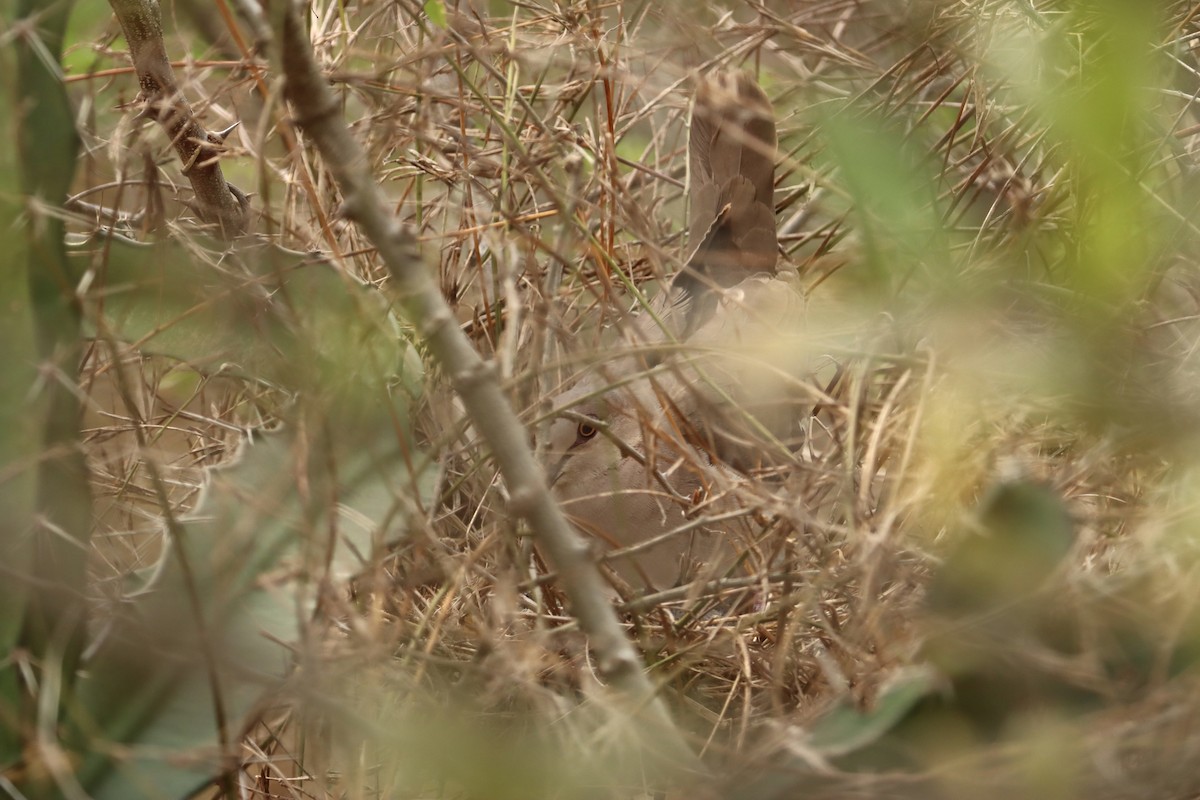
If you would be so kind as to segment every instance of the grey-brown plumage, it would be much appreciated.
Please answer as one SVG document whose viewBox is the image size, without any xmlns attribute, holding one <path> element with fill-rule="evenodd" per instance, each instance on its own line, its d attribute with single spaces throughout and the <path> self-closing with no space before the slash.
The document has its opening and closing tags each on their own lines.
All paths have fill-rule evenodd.
<svg viewBox="0 0 1200 800">
<path fill-rule="evenodd" d="M 777 141 L 773 109 L 765 93 L 745 71 L 720 72 L 699 82 L 692 114 L 689 140 L 689 171 L 690 189 L 689 246 L 692 250 L 684 269 L 675 278 L 672 285 L 674 302 L 686 306 L 678 334 L 687 337 L 713 309 L 712 286 L 727 288 L 757 273 L 774 273 L 777 259 L 777 240 L 774 215 L 774 163 Z"/>
<path fill-rule="evenodd" d="M 689 163 L 691 187 L 689 241 L 694 250 L 689 266 L 710 276 L 718 285 L 729 286 L 757 272 L 774 272 L 778 253 L 774 214 L 774 163 L 777 144 L 774 114 L 767 96 L 746 72 L 718 73 L 698 85 L 689 138 Z"/>
<path fill-rule="evenodd" d="M 640 355 L 608 360 L 602 375 L 593 375 L 559 398 L 558 407 L 573 407 L 552 425 L 546 463 L 555 492 L 577 525 L 611 547 L 635 547 L 637 552 L 610 565 L 632 585 L 663 588 L 681 580 L 722 574 L 741 559 L 742 569 L 757 570 L 765 567 L 750 545 L 751 531 L 732 497 L 721 493 L 764 453 L 763 430 L 784 441 L 792 436 L 812 402 L 803 385 L 811 371 L 811 354 L 803 335 L 804 301 L 791 282 L 774 277 L 777 249 L 772 198 L 776 136 L 771 104 L 752 78 L 742 72 L 723 72 L 701 80 L 693 107 L 688 151 L 691 172 L 690 257 L 668 289 L 654 301 L 632 335 Z M 712 515 L 722 521 L 705 525 L 701 519 Z"/>
</svg>

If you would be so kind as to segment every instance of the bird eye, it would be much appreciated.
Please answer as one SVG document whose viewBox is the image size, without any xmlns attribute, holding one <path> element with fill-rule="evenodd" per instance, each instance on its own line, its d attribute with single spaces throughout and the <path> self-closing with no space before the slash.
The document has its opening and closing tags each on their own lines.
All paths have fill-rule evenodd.
<svg viewBox="0 0 1200 800">
<path fill-rule="evenodd" d="M 590 423 L 580 421 L 577 427 L 577 436 L 576 445 L 587 441 L 593 438 L 598 432 L 598 428 L 594 425 Z"/>
</svg>

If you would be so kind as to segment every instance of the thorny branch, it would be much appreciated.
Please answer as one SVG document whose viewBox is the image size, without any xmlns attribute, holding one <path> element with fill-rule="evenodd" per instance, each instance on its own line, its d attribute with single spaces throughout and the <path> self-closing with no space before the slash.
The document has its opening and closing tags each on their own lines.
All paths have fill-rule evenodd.
<svg viewBox="0 0 1200 800">
<path fill-rule="evenodd" d="M 510 493 L 510 511 L 525 518 L 559 575 L 581 628 L 589 637 L 600 675 L 636 709 L 645 725 L 644 746 L 657 750 L 673 764 L 697 771 L 701 769 L 647 677 L 638 654 L 624 634 L 586 544 L 573 532 L 553 497 L 527 443 L 526 433 L 499 385 L 493 366 L 483 360 L 457 325 L 451 311 L 432 278 L 436 270 L 423 258 L 414 235 L 395 221 L 381 199 L 377 185 L 368 172 L 366 155 L 347 128 L 338 105 L 316 63 L 306 33 L 292 3 L 279 3 L 271 9 L 277 58 L 281 58 L 285 81 L 285 94 L 299 126 L 312 138 L 343 193 L 342 214 L 354 221 L 374 244 L 389 271 L 401 303 L 462 398 L 470 416 L 493 453 Z"/>
<path fill-rule="evenodd" d="M 198 123 L 175 81 L 164 45 L 159 4 L 154 0 L 109 0 L 122 27 L 138 77 L 146 112 L 163 126 L 178 154 L 196 196 L 198 213 L 205 222 L 216 225 L 224 238 L 232 238 L 246 231 L 248 225 L 247 198 L 242 192 L 225 181 L 219 162 L 223 139 L 221 134 L 208 132 Z"/>
</svg>

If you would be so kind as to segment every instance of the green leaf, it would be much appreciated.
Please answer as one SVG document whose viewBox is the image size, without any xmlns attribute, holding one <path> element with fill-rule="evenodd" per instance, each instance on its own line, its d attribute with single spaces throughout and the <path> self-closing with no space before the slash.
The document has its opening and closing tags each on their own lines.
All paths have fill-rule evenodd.
<svg viewBox="0 0 1200 800">
<path fill-rule="evenodd" d="M 444 3 L 440 0 L 426 0 L 423 6 L 423 10 L 431 22 L 438 27 L 443 29 L 447 29 L 447 21 Z"/>
<path fill-rule="evenodd" d="M 950 263 L 947 238 L 933 188 L 937 184 L 917 152 L 893 121 L 848 105 L 840 114 L 830 115 L 823 120 L 821 130 L 828 149 L 825 155 L 853 204 L 856 228 L 861 234 L 865 257 L 862 267 L 867 271 L 863 276 L 886 295 L 903 285 L 913 273 L 935 275 L 939 286 L 946 278 L 944 266 Z"/>
<path fill-rule="evenodd" d="M 1050 488 L 1024 479 L 999 482 L 990 489 L 980 504 L 979 519 L 980 534 L 966 534 L 938 571 L 927 593 L 926 604 L 928 611 L 951 618 L 964 619 L 980 614 L 995 614 L 1003 608 L 1008 614 L 1015 613 L 1014 605 L 1037 591 L 1068 555 L 1075 539 L 1074 524 L 1060 496 Z"/>
<path fill-rule="evenodd" d="M 811 729 L 810 745 L 824 756 L 836 757 L 857 751 L 875 742 L 895 728 L 920 702 L 936 690 L 938 679 L 934 670 L 919 666 L 903 670 L 893 677 L 881 691 L 872 708 L 863 712 L 847 703 L 838 705 Z"/>
</svg>

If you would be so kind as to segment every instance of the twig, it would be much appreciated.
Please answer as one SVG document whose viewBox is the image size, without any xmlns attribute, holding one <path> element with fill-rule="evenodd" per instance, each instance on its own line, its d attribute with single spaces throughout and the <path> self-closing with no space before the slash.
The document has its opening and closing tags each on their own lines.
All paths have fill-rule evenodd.
<svg viewBox="0 0 1200 800">
<path fill-rule="evenodd" d="M 207 132 L 194 117 L 188 104 L 176 84 L 164 46 L 159 6 L 155 0 L 110 0 L 129 46 L 147 113 L 160 123 L 170 138 L 183 164 L 183 171 L 191 183 L 197 199 L 197 212 L 204 221 L 216 225 L 224 237 L 231 238 L 245 231 L 248 225 L 247 198 L 241 191 L 225 181 L 219 162 L 223 137 L 219 134 Z"/>
<path fill-rule="evenodd" d="M 285 95 L 294 112 L 296 122 L 313 140 L 343 194 L 342 214 L 356 223 L 376 247 L 394 282 L 400 302 L 462 399 L 473 421 L 490 447 L 510 492 L 509 511 L 527 520 L 542 549 L 557 570 L 583 632 L 588 634 L 599 674 L 650 721 L 644 743 L 657 749 L 672 763 L 699 772 L 700 765 L 684 741 L 643 670 L 639 656 L 624 634 L 588 548 L 569 526 L 527 444 L 527 435 L 500 388 L 493 366 L 482 359 L 456 324 L 454 316 L 431 277 L 437 270 L 423 258 L 415 235 L 392 219 L 368 170 L 367 157 L 342 120 L 341 107 L 315 63 L 310 44 L 292 3 L 278 3 L 271 8 L 272 23 L 285 78 Z"/>
</svg>

